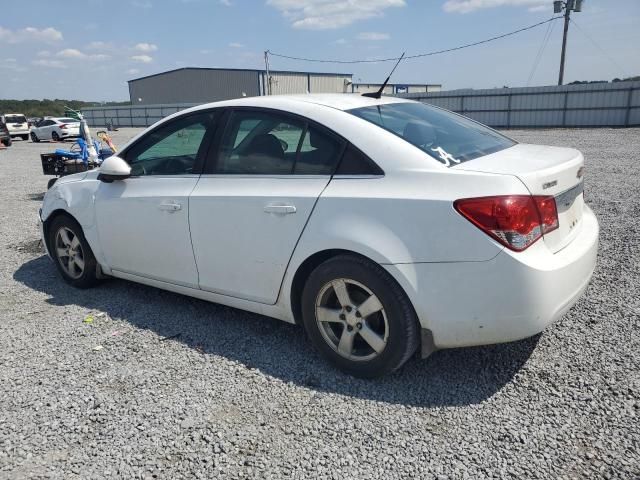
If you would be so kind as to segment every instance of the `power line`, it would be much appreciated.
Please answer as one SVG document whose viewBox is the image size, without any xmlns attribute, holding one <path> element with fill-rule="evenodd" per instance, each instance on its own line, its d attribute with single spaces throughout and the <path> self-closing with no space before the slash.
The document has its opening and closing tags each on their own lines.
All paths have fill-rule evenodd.
<svg viewBox="0 0 640 480">
<path fill-rule="evenodd" d="M 571 18 L 570 21 L 595 47 L 599 49 L 604 56 L 608 58 L 615 67 L 619 70 L 623 77 L 627 76 L 626 72 L 616 60 L 603 48 L 584 30 Z"/>
<path fill-rule="evenodd" d="M 532 79 L 538 67 L 551 36 L 556 23 L 549 23 L 542 42 L 535 59 L 529 76 L 527 82 L 527 86 L 529 86 Z"/>
<path fill-rule="evenodd" d="M 562 16 L 552 17 L 546 20 L 517 30 L 483 40 L 451 48 L 403 57 L 406 59 L 412 59 L 419 58 L 441 54 L 459 50 L 483 44 L 517 34 L 540 26 L 561 18 Z M 319 63 L 355 64 L 362 63 L 374 63 L 396 61 L 400 58 L 398 57 L 375 59 L 349 60 L 340 60 L 316 59 L 293 56 L 267 51 L 268 54 L 278 57 L 294 60 Z"/>
</svg>

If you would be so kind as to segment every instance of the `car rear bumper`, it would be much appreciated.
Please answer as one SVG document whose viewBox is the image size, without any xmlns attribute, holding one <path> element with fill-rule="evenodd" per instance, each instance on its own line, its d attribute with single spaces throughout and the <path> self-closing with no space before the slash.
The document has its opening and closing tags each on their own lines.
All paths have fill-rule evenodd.
<svg viewBox="0 0 640 480">
<path fill-rule="evenodd" d="M 428 263 L 417 264 L 386 265 L 387 270 L 398 280 L 409 296 L 419 317 L 422 328 L 430 331 L 435 349 L 509 342 L 534 335 L 565 314 L 577 301 L 588 285 L 596 264 L 599 230 L 597 219 L 591 210 L 585 206 L 579 233 L 568 246 L 553 255 L 541 240 L 523 252 L 503 251 L 491 260 L 482 262 Z"/>
<path fill-rule="evenodd" d="M 10 130 L 9 132 L 11 137 L 21 136 L 25 135 L 29 135 L 29 130 L 27 129 L 23 130 Z"/>
<path fill-rule="evenodd" d="M 70 132 L 61 131 L 59 135 L 60 135 L 61 138 L 76 138 L 80 135 L 78 131 L 68 131 Z"/>
</svg>

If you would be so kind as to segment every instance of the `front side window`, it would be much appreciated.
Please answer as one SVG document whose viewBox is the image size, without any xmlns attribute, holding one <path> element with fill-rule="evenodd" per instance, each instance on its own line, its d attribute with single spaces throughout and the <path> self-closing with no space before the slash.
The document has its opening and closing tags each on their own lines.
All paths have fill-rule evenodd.
<svg viewBox="0 0 640 480">
<path fill-rule="evenodd" d="M 349 112 L 397 135 L 425 152 L 448 167 L 508 148 L 517 143 L 489 128 L 464 117 L 442 109 L 416 102 L 386 104 L 349 110 Z"/>
<path fill-rule="evenodd" d="M 210 111 L 177 118 L 152 131 L 131 147 L 126 154 L 126 161 L 130 164 L 133 176 L 152 175 L 179 175 L 195 173 L 194 167 L 207 130 L 212 122 L 213 115 Z"/>
</svg>

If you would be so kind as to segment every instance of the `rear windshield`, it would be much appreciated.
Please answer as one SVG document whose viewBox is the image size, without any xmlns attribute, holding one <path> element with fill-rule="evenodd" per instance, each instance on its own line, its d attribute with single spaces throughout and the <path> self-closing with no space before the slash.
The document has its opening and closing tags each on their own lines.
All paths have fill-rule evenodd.
<svg viewBox="0 0 640 480">
<path fill-rule="evenodd" d="M 59 118 L 58 121 L 62 123 L 79 123 L 79 120 L 71 118 Z"/>
<path fill-rule="evenodd" d="M 371 122 L 395 134 L 426 152 L 430 156 L 447 166 L 451 166 L 508 148 L 516 144 L 516 142 L 474 121 L 443 109 L 416 102 L 409 103 L 395 103 L 347 110 L 352 114 Z"/>
<path fill-rule="evenodd" d="M 27 121 L 24 115 L 6 115 L 5 118 L 6 123 L 26 123 Z"/>
</svg>

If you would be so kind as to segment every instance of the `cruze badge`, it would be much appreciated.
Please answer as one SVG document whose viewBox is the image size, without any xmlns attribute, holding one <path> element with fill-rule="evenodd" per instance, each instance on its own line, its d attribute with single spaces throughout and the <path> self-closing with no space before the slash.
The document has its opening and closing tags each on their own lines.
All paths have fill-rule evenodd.
<svg viewBox="0 0 640 480">
<path fill-rule="evenodd" d="M 543 190 L 544 189 L 547 189 L 557 185 L 557 180 L 552 180 L 554 181 L 547 182 L 542 185 Z"/>
</svg>

